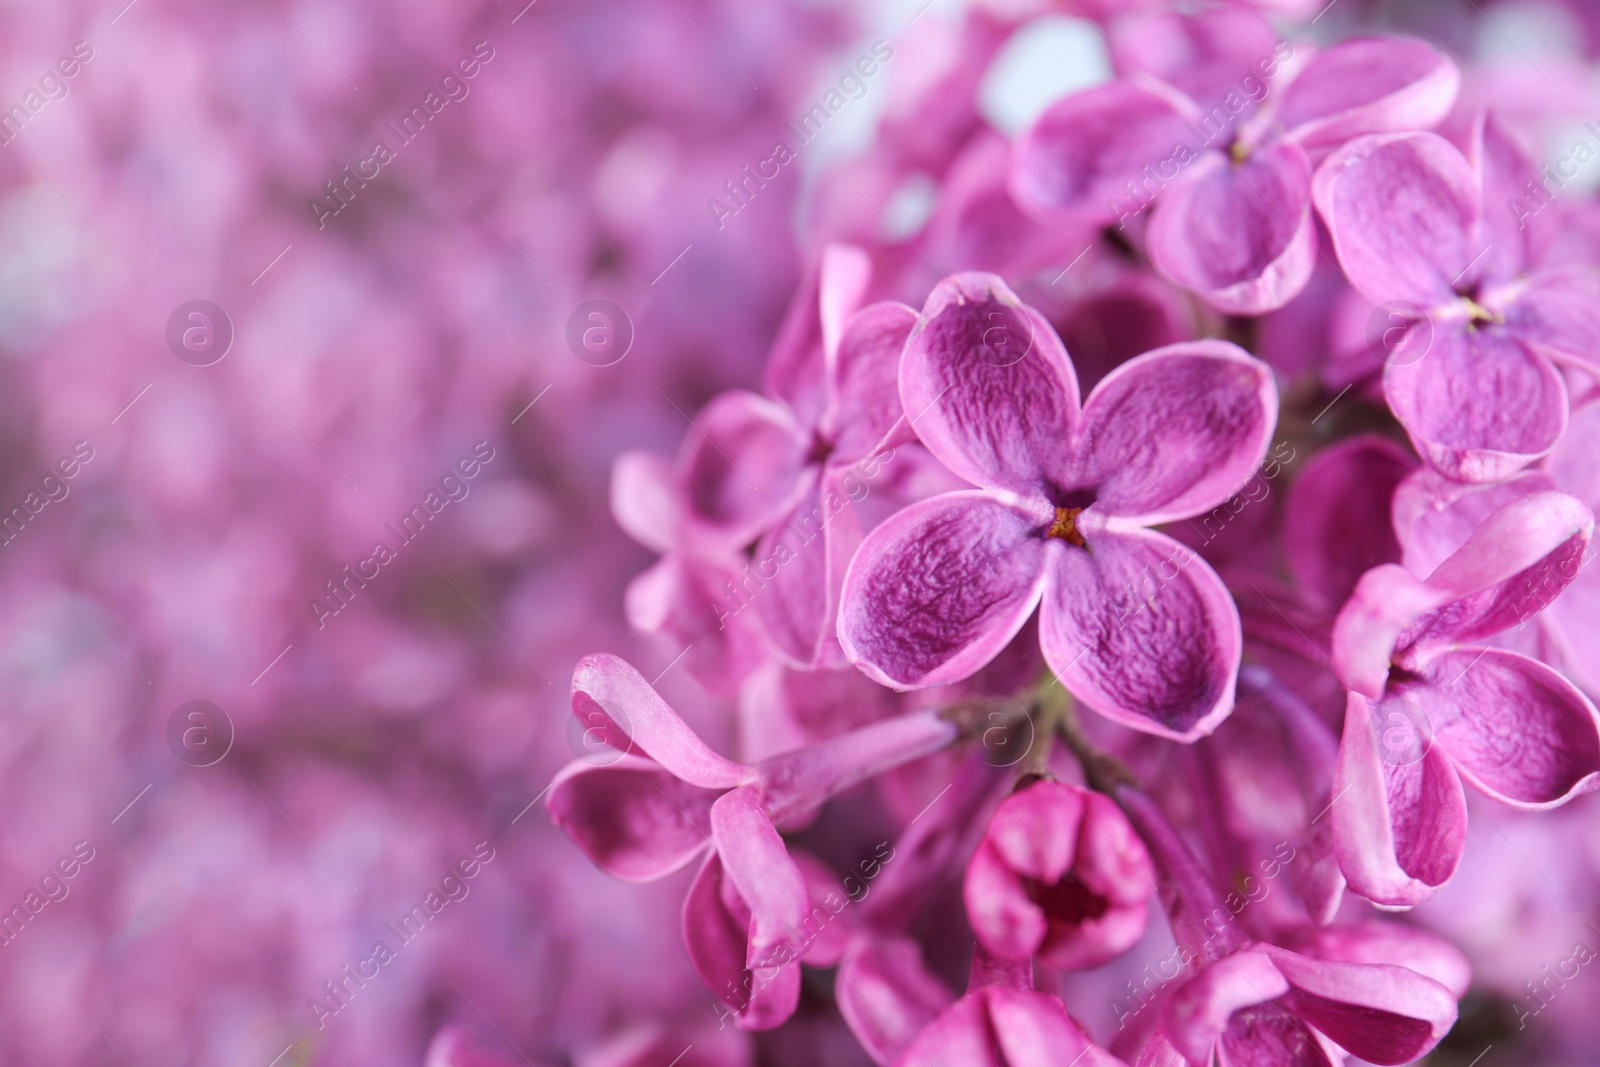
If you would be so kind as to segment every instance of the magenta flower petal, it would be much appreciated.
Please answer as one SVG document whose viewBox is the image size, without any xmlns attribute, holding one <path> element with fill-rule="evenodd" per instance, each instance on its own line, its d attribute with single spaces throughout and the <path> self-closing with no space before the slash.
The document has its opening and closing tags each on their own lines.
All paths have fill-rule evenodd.
<svg viewBox="0 0 1600 1067">
<path fill-rule="evenodd" d="M 1204 969 L 1173 992 L 1163 1009 L 1162 1028 L 1167 1038 L 1191 1065 L 1210 1063 L 1212 1050 L 1228 1030 L 1230 1022 L 1241 1010 L 1265 1003 L 1287 993 L 1290 985 L 1263 951 L 1256 949 L 1236 952 Z"/>
<path fill-rule="evenodd" d="M 1135 729 L 1187 742 L 1210 733 L 1231 711 L 1242 642 L 1239 617 L 1229 592 L 1208 564 L 1172 539 L 1149 530 L 1105 530 L 1090 535 L 1090 552 L 1065 547 L 1054 554 L 1044 594 L 1040 625 L 1041 645 L 1047 662 L 1069 690 L 1097 711 Z"/>
<path fill-rule="evenodd" d="M 940 281 L 927 300 L 918 326 L 907 341 L 900 371 L 900 389 L 906 415 L 928 449 L 956 475 L 976 485 L 1038 497 L 1068 467 L 1073 433 L 1080 418 L 1078 386 L 1070 359 L 1052 327 L 1038 313 L 1022 304 L 1000 278 L 990 274 L 962 273 Z"/>
<path fill-rule="evenodd" d="M 1245 484 L 1264 457 L 1277 420 L 1278 397 L 1270 368 L 1231 344 L 1217 340 L 1175 344 L 1135 358 L 1107 376 L 1090 395 L 1083 412 L 1084 435 L 1076 482 L 1095 486 L 1094 510 L 1138 525 L 1152 525 L 1192 516 L 1221 504 Z"/>
<path fill-rule="evenodd" d="M 743 1030 L 769 1029 L 782 1024 L 794 1014 L 799 1002 L 801 967 L 793 962 L 758 968 L 749 968 L 747 938 L 750 925 L 749 910 L 737 892 L 731 891 L 727 867 L 714 852 L 702 867 L 686 897 L 682 914 L 682 932 L 691 962 L 706 985 L 734 1011 L 736 1025 Z"/>
<path fill-rule="evenodd" d="M 1420 617 L 1401 634 L 1398 644 L 1418 647 L 1418 654 L 1397 656 L 1409 663 L 1412 658 L 1427 659 L 1427 644 L 1478 642 L 1521 623 L 1552 601 L 1578 573 L 1593 530 L 1593 515 L 1582 502 L 1567 494 L 1546 490 L 1513 500 L 1486 519 L 1457 551 L 1437 567 L 1427 580 L 1428 587 L 1450 595 L 1454 602 L 1433 614 Z"/>
<path fill-rule="evenodd" d="M 1460 73 L 1454 62 L 1423 40 L 1400 37 L 1377 37 L 1345 40 L 1318 53 L 1286 89 L 1277 118 L 1289 131 L 1287 136 L 1309 147 L 1338 145 L 1363 134 L 1432 128 L 1449 114 L 1459 89 Z"/>
<path fill-rule="evenodd" d="M 1485 239 L 1494 245 L 1485 255 L 1485 277 L 1503 281 L 1517 278 L 1544 260 L 1559 235 L 1561 213 L 1553 211 L 1535 213 L 1531 207 L 1516 207 L 1528 198 L 1530 180 L 1536 187 L 1543 178 L 1536 163 L 1502 126 L 1493 114 L 1485 111 L 1473 127 L 1468 156 L 1477 164 L 1483 191 Z"/>
<path fill-rule="evenodd" d="M 1448 141 L 1427 132 L 1365 136 L 1346 145 L 1323 162 L 1313 179 L 1313 199 L 1332 236 L 1341 264 L 1352 285 L 1375 303 L 1405 299 L 1427 310 L 1453 300 L 1456 280 L 1482 250 L 1474 238 L 1479 216 L 1479 186 L 1471 165 Z"/>
<path fill-rule="evenodd" d="M 766 362 L 763 379 L 764 393 L 784 403 L 798 420 L 809 426 L 821 417 L 829 403 L 829 353 L 837 343 L 844 321 L 863 303 L 871 272 L 870 257 L 861 249 L 838 243 L 826 244 L 816 266 L 810 270 L 790 304 Z"/>
<path fill-rule="evenodd" d="M 901 689 L 961 681 L 987 663 L 1013 638 L 1033 611 L 1044 583 L 1044 543 L 1038 534 L 1050 521 L 976 492 L 944 494 L 905 508 L 879 526 L 861 547 L 846 574 L 838 632 L 847 655 L 877 681 Z"/>
<path fill-rule="evenodd" d="M 617 879 L 636 882 L 651 881 L 681 868 L 708 847 L 711 807 L 717 793 L 683 782 L 657 763 L 628 755 L 605 767 L 571 763 L 554 778 L 545 803 L 553 822 L 564 830 L 595 865 Z"/>
<path fill-rule="evenodd" d="M 850 463 L 869 454 L 895 427 L 902 415 L 898 372 L 904 343 L 919 319 L 916 310 L 906 305 L 892 302 L 879 302 L 860 309 L 844 322 L 833 362 L 836 402 L 818 425 L 822 435 L 831 440 L 835 462 Z"/>
<path fill-rule="evenodd" d="M 613 464 L 610 497 L 612 513 L 619 526 L 635 541 L 659 553 L 666 553 L 674 547 L 674 534 L 680 518 L 670 462 L 661 456 L 641 451 L 628 451 L 619 456 Z"/>
<path fill-rule="evenodd" d="M 837 601 L 845 570 L 861 540 L 860 523 L 840 483 L 842 475 L 826 468 L 789 516 L 775 526 L 758 543 L 756 554 L 758 576 L 766 579 L 769 568 L 773 574 L 752 601 L 778 657 L 796 669 L 813 669 L 822 659 L 824 642 L 833 638 Z M 836 512 L 828 505 L 830 500 L 841 505 Z"/>
<path fill-rule="evenodd" d="M 1284 514 L 1283 543 L 1287 566 L 1297 583 L 1315 598 L 1324 611 L 1336 612 L 1353 592 L 1362 574 L 1373 567 L 1400 560 L 1400 547 L 1390 521 L 1391 505 L 1400 484 L 1417 465 L 1400 447 L 1377 435 L 1361 435 L 1320 450 L 1304 467 L 1289 492 Z"/>
<path fill-rule="evenodd" d="M 1465 996 L 1472 983 L 1472 966 L 1463 951 L 1434 934 L 1410 923 L 1367 920 L 1330 926 L 1308 927 L 1287 938 L 1283 945 L 1305 956 L 1354 964 L 1390 964 L 1404 967 L 1430 978 L 1442 985 L 1458 998 Z"/>
<path fill-rule="evenodd" d="M 1546 360 L 1512 338 L 1508 331 L 1488 329 L 1472 331 L 1453 323 L 1439 323 L 1434 330 L 1431 347 L 1419 361 L 1388 364 L 1384 377 L 1385 394 L 1397 418 L 1402 422 L 1419 453 L 1443 473 L 1460 481 L 1500 481 L 1549 451 L 1560 438 L 1567 421 L 1567 392 L 1560 373 Z"/>
<path fill-rule="evenodd" d="M 1396 488 L 1393 499 L 1393 525 L 1403 552 L 1400 562 L 1415 575 L 1429 575 L 1466 543 L 1474 532 L 1499 509 L 1516 500 L 1549 487 L 1549 477 L 1535 470 L 1525 471 L 1507 482 L 1488 485 L 1458 482 L 1426 467 L 1414 471 Z"/>
<path fill-rule="evenodd" d="M 1142 169 L 1170 158 L 1176 145 L 1188 145 L 1193 137 L 1186 125 L 1194 112 L 1193 105 L 1174 92 L 1162 92 L 1127 81 L 1117 81 L 1069 96 L 1051 107 L 1018 139 L 1014 151 L 1011 189 L 1019 204 L 1044 216 L 1066 215 L 1097 223 L 1114 222 L 1122 212 L 1117 203 L 1126 197 L 1125 182 L 1138 179 Z"/>
<path fill-rule="evenodd" d="M 1048 929 L 1043 909 L 1030 897 L 1026 885 L 1018 872 L 986 838 L 979 846 L 968 865 L 963 886 L 967 914 L 975 932 L 987 951 L 1000 959 L 1017 961 L 1032 959 L 1045 939 Z"/>
<path fill-rule="evenodd" d="M 1588 699 L 1558 672 L 1536 660 L 1501 649 L 1466 648 L 1441 654 L 1429 662 L 1424 673 L 1430 685 L 1407 688 L 1407 695 L 1422 706 L 1432 727 L 1434 739 L 1466 779 L 1504 803 L 1524 809 L 1555 807 L 1600 785 L 1600 717 Z"/>
<path fill-rule="evenodd" d="M 1455 1024 L 1458 1009 L 1455 994 L 1434 980 L 1402 966 L 1387 964 L 1360 964 L 1314 959 L 1265 944 L 1262 949 L 1291 986 L 1284 1005 L 1353 1055 L 1370 1063 L 1386 1065 L 1410 1063 L 1430 1051 Z"/>
<path fill-rule="evenodd" d="M 620 751 L 640 751 L 684 781 L 708 789 L 729 788 L 754 780 L 756 771 L 718 755 L 691 730 L 632 665 L 614 655 L 598 654 L 585 657 L 575 668 L 572 685 L 573 710 L 580 723 Z"/>
<path fill-rule="evenodd" d="M 915 1035 L 953 1004 L 956 998 L 944 983 L 926 969 L 917 943 L 907 938 L 874 938 L 849 951 L 840 965 L 835 992 L 840 1013 L 857 1039 L 876 1063 L 883 1065 L 893 1064 L 909 1047 L 911 1035 Z"/>
<path fill-rule="evenodd" d="M 1081 1067 L 1124 1067 L 1122 1062 L 1094 1044 L 1068 1014 L 1060 998 L 1029 990 L 987 984 L 966 995 L 915 1036 L 895 1067 L 1060 1067 L 1065 1063 Z"/>
<path fill-rule="evenodd" d="M 1451 591 L 1434 588 L 1396 564 L 1384 564 L 1364 574 L 1335 621 L 1331 637 L 1331 666 L 1349 689 L 1373 699 L 1381 698 L 1389 677 L 1391 662 L 1402 633 L 1419 617 L 1455 599 Z"/>
<path fill-rule="evenodd" d="M 986 989 L 990 1021 L 1007 1067 L 1056 1067 L 1060 1064 L 1077 1062 L 1089 1067 L 1105 1067 L 1118 1061 L 1095 1046 L 1068 1014 L 1059 998 L 1030 990 L 991 986 Z"/>
<path fill-rule="evenodd" d="M 734 390 L 716 397 L 699 413 L 678 460 L 678 476 L 695 529 L 729 547 L 739 547 L 753 540 L 794 503 L 800 489 L 799 477 L 811 441 L 785 407 L 751 393 Z"/>
<path fill-rule="evenodd" d="M 1188 168 L 1181 179 L 1165 191 L 1151 218 L 1148 236 L 1151 259 L 1160 273 L 1175 284 L 1194 291 L 1220 312 L 1255 316 L 1284 306 L 1304 289 L 1311 276 L 1316 255 L 1315 232 L 1311 217 L 1311 166 L 1302 147 L 1284 140 L 1259 149 L 1241 164 L 1211 151 Z"/>
<path fill-rule="evenodd" d="M 1464 849 L 1467 815 L 1465 799 L 1456 771 L 1440 746 L 1431 746 L 1417 762 L 1401 763 L 1380 754 L 1405 750 L 1401 743 L 1383 747 L 1382 732 L 1393 729 L 1409 745 L 1416 727 L 1410 708 L 1400 705 L 1374 704 L 1358 693 L 1350 693 L 1334 782 L 1336 800 L 1331 811 L 1338 862 L 1353 890 L 1376 903 L 1404 907 L 1422 902 L 1455 873 Z"/>
<path fill-rule="evenodd" d="M 1579 362 L 1592 370 L 1600 365 L 1600 270 L 1585 263 L 1540 271 L 1527 280 L 1526 287 L 1506 311 L 1506 330 L 1535 349 L 1554 359 Z"/>
<path fill-rule="evenodd" d="M 710 809 L 712 836 L 728 877 L 751 911 L 749 958 L 750 966 L 771 966 L 778 949 L 787 947 L 797 959 L 805 947 L 798 942 L 800 926 L 810 910 L 804 878 L 764 808 L 760 791 L 752 786 L 740 786 L 716 799 Z"/>
</svg>

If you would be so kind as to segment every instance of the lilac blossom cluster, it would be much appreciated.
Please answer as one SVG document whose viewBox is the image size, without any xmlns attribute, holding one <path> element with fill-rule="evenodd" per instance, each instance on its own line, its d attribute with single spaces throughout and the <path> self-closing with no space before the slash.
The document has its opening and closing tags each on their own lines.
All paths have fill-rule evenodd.
<svg viewBox="0 0 1600 1067">
<path fill-rule="evenodd" d="M 572 676 L 572 709 L 615 756 L 571 763 L 544 799 L 551 818 L 598 868 L 625 882 L 654 882 L 691 868 L 680 921 L 685 951 L 718 1008 L 774 1054 L 841 1027 L 882 1067 L 1053 1064 L 1293 1067 L 1487 1054 L 1459 1035 L 1475 970 L 1428 902 L 1461 891 L 1474 823 L 1561 808 L 1600 786 L 1600 650 L 1592 620 L 1600 285 L 1593 202 L 1561 199 L 1540 212 L 1505 210 L 1539 175 L 1536 144 L 1558 115 L 1495 105 L 1492 77 L 1439 39 L 1327 26 L 1271 5 L 1108 4 L 1095 12 L 1113 64 L 1110 80 L 1056 100 L 1009 140 L 986 123 L 971 94 L 1010 26 L 986 8 L 968 12 L 944 71 L 889 108 L 868 155 L 820 181 L 811 266 L 768 350 L 759 385 L 708 397 L 673 458 L 635 451 L 617 458 L 609 494 L 617 524 L 660 557 L 626 589 L 628 621 L 663 639 L 699 684 L 697 727 L 624 657 L 589 655 Z M 889 827 L 895 850 L 872 903 L 842 913 L 822 937 L 798 936 L 861 845 L 853 826 Z M 938 184 L 931 212 L 912 233 L 874 225 L 828 185 L 887 191 L 916 175 Z M 1582 942 L 1552 949 L 1561 982 L 1578 981 Z M 880 466 L 870 495 L 843 490 L 863 456 Z M 995 734 L 1029 739 L 1017 759 L 992 759 Z M 785 534 L 826 507 L 829 517 L 803 542 Z M 731 699 L 736 719 L 707 733 L 708 712 Z M 1503 1014 L 1532 1015 L 1497 981 Z"/>
<path fill-rule="evenodd" d="M 1439 1067 L 1584 1066 L 1599 1046 L 1600 581 L 1590 563 L 1600 487 L 1600 215 L 1573 132 L 1594 116 L 1600 16 L 1581 0 L 985 0 L 921 6 L 805 0 L 62 1 L 0 10 L 0 52 L 13 76 L 0 136 L 0 712 L 0 1063 L 209 1067 L 1322 1067 L 1426 1061 Z M 1029 43 L 1065 29 L 1083 47 L 1057 64 L 1079 87 L 1049 100 L 1007 98 Z"/>
</svg>

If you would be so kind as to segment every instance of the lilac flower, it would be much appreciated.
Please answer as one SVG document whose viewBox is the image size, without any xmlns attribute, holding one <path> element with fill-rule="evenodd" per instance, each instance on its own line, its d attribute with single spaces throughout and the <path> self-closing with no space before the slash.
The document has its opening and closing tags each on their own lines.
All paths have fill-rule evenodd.
<svg viewBox="0 0 1600 1067">
<path fill-rule="evenodd" d="M 1070 692 L 1097 711 L 1134 728 L 1187 742 L 1206 733 L 1228 714 L 1240 653 L 1239 618 L 1225 587 L 1208 566 L 1172 539 L 1145 527 L 1206 511 L 1236 491 L 1263 458 L 1276 419 L 1277 399 L 1270 370 L 1231 345 L 1213 340 L 1176 345 L 1141 356 L 1106 377 L 1081 407 L 1072 361 L 1049 325 L 993 275 L 956 274 L 936 286 L 907 345 L 900 372 L 902 398 L 923 443 L 951 471 L 981 488 L 933 496 L 898 513 L 867 536 L 846 577 L 838 626 L 845 653 L 875 679 L 897 688 L 922 687 L 964 679 L 996 657 L 1041 603 L 1040 640 L 1046 661 Z"/>
<path fill-rule="evenodd" d="M 1574 685 L 1542 662 L 1479 643 L 1530 617 L 1570 583 L 1592 535 L 1593 515 L 1579 500 L 1547 490 L 1515 499 L 1492 514 L 1424 580 L 1391 563 L 1364 574 L 1332 631 L 1332 665 L 1350 689 L 1335 779 L 1334 836 L 1340 867 L 1353 890 L 1382 905 L 1411 905 L 1425 899 L 1452 876 L 1461 858 L 1468 811 L 1461 778 L 1507 805 L 1527 809 L 1551 808 L 1600 785 L 1600 714 Z"/>
<path fill-rule="evenodd" d="M 1595 456 L 1600 453 L 1600 402 L 1591 401 L 1572 410 L 1567 431 L 1543 464 L 1496 485 L 1466 484 L 1448 480 L 1430 469 L 1418 471 L 1401 484 L 1394 497 L 1394 527 L 1404 552 L 1400 562 L 1415 575 L 1424 576 L 1461 547 L 1486 517 L 1508 502 L 1554 487 L 1578 497 L 1592 510 L 1600 506 L 1600 480 L 1596 476 Z M 1494 644 L 1530 654 L 1561 670 L 1594 697 L 1600 689 L 1600 571 L 1583 563 L 1562 578 L 1571 584 L 1554 598 L 1540 597 L 1545 606 L 1528 625 L 1495 637 Z"/>
<path fill-rule="evenodd" d="M 1165 895 L 1183 965 L 1193 975 L 1165 996 L 1159 1026 L 1149 1039 L 1139 1061 L 1145 1067 L 1208 1067 L 1214 1063 L 1336 1067 L 1347 1052 L 1374 1065 L 1409 1063 L 1430 1051 L 1453 1025 L 1470 975 L 1460 954 L 1422 933 L 1387 924 L 1329 928 L 1283 939 L 1295 947 L 1248 938 L 1229 915 L 1195 859 L 1153 802 L 1137 790 L 1123 787 L 1117 796 L 1151 851 L 1164 882 Z"/>
<path fill-rule="evenodd" d="M 904 716 L 750 766 L 729 761 L 712 751 L 629 664 L 613 656 L 595 655 L 580 662 L 573 676 L 573 712 L 583 727 L 619 752 L 616 761 L 604 766 L 575 761 L 554 779 L 545 804 L 552 818 L 601 869 L 626 881 L 650 881 L 706 857 L 684 904 L 684 933 L 691 957 L 705 982 L 736 1011 L 740 1027 L 756 1030 L 777 1025 L 794 1012 L 799 992 L 798 962 L 816 948 L 829 949 L 803 929 L 813 910 L 805 873 L 786 847 L 777 829 L 803 826 L 828 797 L 894 766 L 940 749 L 958 735 L 956 727 L 932 712 Z"/>
<path fill-rule="evenodd" d="M 1549 236 L 1539 219 L 1530 224 L 1502 206 L 1535 174 L 1534 167 L 1489 119 L 1475 127 L 1471 159 L 1438 135 L 1422 132 L 1359 137 L 1332 155 L 1316 173 L 1314 196 L 1350 283 L 1376 304 L 1393 303 L 1423 338 L 1386 364 L 1383 381 L 1388 403 L 1423 457 L 1447 476 L 1465 481 L 1499 481 L 1549 451 L 1560 437 L 1567 422 L 1567 389 L 1553 360 L 1591 368 L 1600 335 L 1600 272 L 1590 265 L 1542 266 Z"/>
<path fill-rule="evenodd" d="M 1035 958 L 1062 971 L 1094 968 L 1130 949 L 1145 934 L 1146 904 L 1155 884 L 1145 848 L 1115 804 L 1104 795 L 1058 781 L 1042 780 L 1023 788 L 1001 803 L 966 871 L 964 891 L 968 917 L 985 949 L 998 959 L 1021 963 Z"/>
<path fill-rule="evenodd" d="M 1221 312 L 1256 315 L 1283 306 L 1307 285 L 1316 255 L 1311 188 L 1315 156 L 1360 134 L 1431 127 L 1447 115 L 1460 78 L 1451 61 L 1423 41 L 1405 38 L 1371 38 L 1341 42 L 1310 58 L 1299 71 L 1295 48 L 1284 42 L 1241 63 L 1238 55 L 1225 57 L 1226 84 L 1213 69 L 1186 86 L 1190 92 L 1219 93 L 1198 98 L 1143 73 L 1070 96 L 1052 107 L 1018 141 L 1012 187 L 1020 203 L 1048 217 L 1110 224 L 1155 204 L 1146 239 L 1154 267 L 1174 283 L 1194 291 Z"/>
<path fill-rule="evenodd" d="M 969 992 L 917 1033 L 894 1067 L 1043 1067 L 1058 1064 L 1080 1064 L 1084 1067 L 1125 1067 L 1122 1061 L 1099 1047 L 1069 1014 L 1059 997 L 1033 990 L 1031 964 L 1006 964 L 989 958 L 980 943 L 974 950 Z"/>
<path fill-rule="evenodd" d="M 724 392 L 702 411 L 679 456 L 675 476 L 685 541 L 723 550 L 743 549 L 753 541 L 755 588 L 729 581 L 719 622 L 742 607 L 741 593 L 751 597 L 775 653 L 793 667 L 814 668 L 827 657 L 842 571 L 860 539 L 863 523 L 853 507 L 888 453 L 901 414 L 894 378 L 897 355 L 916 318 L 912 308 L 888 301 L 862 306 L 871 267 L 864 251 L 832 245 L 825 251 L 816 282 L 798 296 L 766 368 L 768 398 L 744 391 Z"/>
</svg>

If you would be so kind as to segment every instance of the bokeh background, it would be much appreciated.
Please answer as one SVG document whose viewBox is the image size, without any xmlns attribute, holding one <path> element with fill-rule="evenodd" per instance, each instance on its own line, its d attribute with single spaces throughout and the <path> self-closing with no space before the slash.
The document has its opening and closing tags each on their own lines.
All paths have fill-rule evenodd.
<svg viewBox="0 0 1600 1067">
<path fill-rule="evenodd" d="M 625 887 L 592 870 L 534 802 L 574 749 L 567 684 L 578 656 L 603 649 L 634 661 L 715 744 L 736 748 L 731 696 L 705 693 L 677 663 L 683 641 L 631 632 L 622 609 L 627 582 L 654 558 L 616 528 L 608 500 L 611 460 L 631 447 L 671 454 L 705 399 L 732 385 L 753 385 L 793 290 L 827 238 L 853 238 L 903 262 L 904 297 L 917 305 L 942 268 L 980 254 L 929 228 L 937 193 L 969 146 L 1018 129 L 1056 97 L 1110 76 L 1106 43 L 1077 4 L 692 0 L 12 0 L 0 5 L 0 500 L 0 882 L 0 911 L 26 914 L 0 930 L 0 1063 L 246 1067 L 419 1064 L 443 1027 L 492 1063 L 669 1065 L 863 1061 L 836 1022 L 802 1017 L 777 1039 L 721 1031 L 677 935 L 683 878 Z M 1432 920 L 1471 952 L 1483 983 L 1462 1024 L 1510 1033 L 1516 982 L 1567 951 L 1573 913 L 1593 913 L 1600 834 L 1588 799 L 1535 822 L 1499 812 L 1477 829 L 1458 885 L 1429 905 Z M 1423 32 L 1477 67 L 1467 90 L 1537 117 L 1551 147 L 1600 112 L 1592 57 L 1600 22 L 1592 3 L 1338 3 L 1314 27 L 1332 38 L 1365 24 Z M 878 41 L 894 51 L 862 93 L 731 218 L 707 205 Z M 434 921 L 327 1018 L 312 1005 L 459 864 L 486 856 Z M 568 343 L 575 311 L 597 299 L 628 346 L 612 360 Z M 1540 1023 L 1592 1034 L 1600 981 L 1590 968 Z M 430 521 L 405 544 L 389 528 L 419 506 Z M 429 122 L 403 144 L 393 127 L 419 106 Z M 359 574 L 380 540 L 396 550 L 369 580 Z M 1303 20 L 1322 5 L 1280 4 Z"/>
</svg>

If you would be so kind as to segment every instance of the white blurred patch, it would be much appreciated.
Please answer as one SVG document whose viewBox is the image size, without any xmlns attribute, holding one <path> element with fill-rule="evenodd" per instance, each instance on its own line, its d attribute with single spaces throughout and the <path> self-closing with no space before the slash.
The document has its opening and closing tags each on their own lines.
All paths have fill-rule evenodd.
<svg viewBox="0 0 1600 1067">
<path fill-rule="evenodd" d="M 883 210 L 890 231 L 884 235 L 888 241 L 895 242 L 912 237 L 920 231 L 935 207 L 938 191 L 937 184 L 926 174 L 918 173 L 910 176 L 897 188 Z"/>
<path fill-rule="evenodd" d="M 42 184 L 23 188 L 0 202 L 0 343 L 17 351 L 27 351 L 30 345 L 42 341 L 55 326 L 83 313 L 92 298 L 85 290 L 99 287 L 87 286 L 79 260 L 84 253 L 81 222 L 55 192 Z"/>
<path fill-rule="evenodd" d="M 1475 50 L 1479 57 L 1488 60 L 1516 59 L 1536 64 L 1548 56 L 1582 61 L 1583 29 L 1569 9 L 1550 0 L 1509 0 L 1492 6 L 1478 22 Z"/>
<path fill-rule="evenodd" d="M 1048 106 L 1065 96 L 1107 82 L 1113 74 L 1102 32 L 1085 20 L 1051 15 L 1040 18 L 1022 28 L 1004 44 L 978 88 L 978 106 L 983 117 L 998 130 L 1012 137 L 1032 123 Z"/>
</svg>

